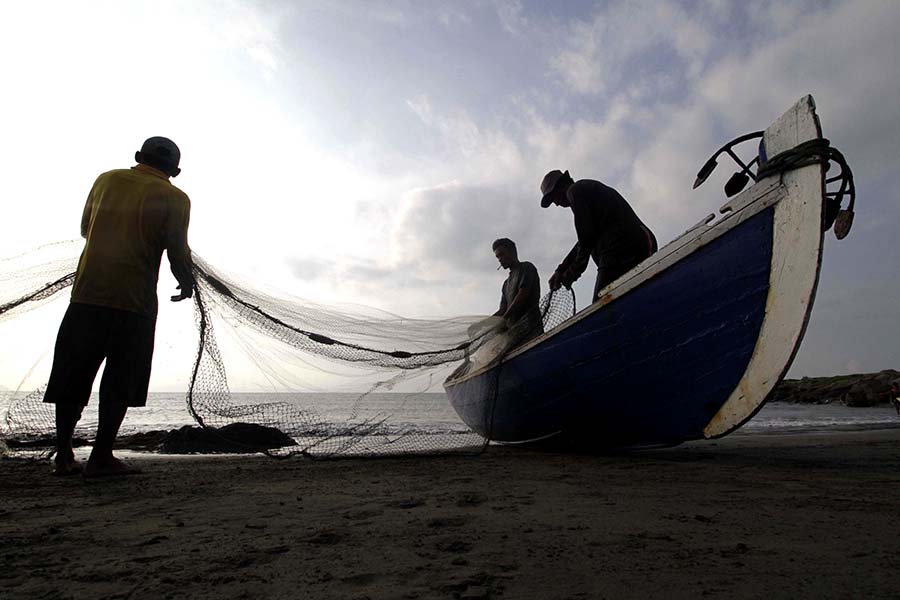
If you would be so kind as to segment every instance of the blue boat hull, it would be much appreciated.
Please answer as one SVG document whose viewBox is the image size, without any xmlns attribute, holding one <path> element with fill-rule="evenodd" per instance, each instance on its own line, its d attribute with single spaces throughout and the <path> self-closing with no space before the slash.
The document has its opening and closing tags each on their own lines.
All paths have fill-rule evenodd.
<svg viewBox="0 0 900 600">
<path fill-rule="evenodd" d="M 765 314 L 771 267 L 773 208 L 769 207 L 614 301 L 528 350 L 477 376 L 446 386 L 452 404 L 466 424 L 491 440 L 519 442 L 555 436 L 587 445 L 617 446 L 674 443 L 703 437 L 703 430 L 739 382 L 752 355 Z"/>
</svg>

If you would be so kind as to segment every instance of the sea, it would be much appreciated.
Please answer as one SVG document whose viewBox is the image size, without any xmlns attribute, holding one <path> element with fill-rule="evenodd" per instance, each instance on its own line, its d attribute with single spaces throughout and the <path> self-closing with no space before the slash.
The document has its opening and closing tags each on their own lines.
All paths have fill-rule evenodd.
<svg viewBox="0 0 900 600">
<path fill-rule="evenodd" d="M 272 403 L 286 404 L 314 414 L 321 420 L 338 423 L 350 419 L 373 417 L 383 418 L 393 428 L 432 434 L 463 434 L 469 430 L 457 416 L 443 393 L 410 394 L 394 393 L 367 394 L 299 393 L 231 393 L 231 403 L 252 405 Z M 900 419 L 893 407 L 886 405 L 871 407 L 848 407 L 838 403 L 817 405 L 769 402 L 735 434 L 748 435 L 764 433 L 818 431 L 853 429 L 875 429 L 900 426 Z M 182 393 L 151 392 L 146 407 L 130 409 L 120 430 L 122 434 L 173 429 L 195 424 Z M 80 428 L 95 428 L 97 420 L 97 398 L 93 396 L 80 422 Z M 13 398 L 12 393 L 0 391 L 0 438 L 5 432 L 8 410 Z"/>
</svg>

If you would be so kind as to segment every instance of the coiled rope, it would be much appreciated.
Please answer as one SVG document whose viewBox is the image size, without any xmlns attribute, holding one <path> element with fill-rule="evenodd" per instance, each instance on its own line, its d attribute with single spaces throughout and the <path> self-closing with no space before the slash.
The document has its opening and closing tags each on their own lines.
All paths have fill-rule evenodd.
<svg viewBox="0 0 900 600">
<path fill-rule="evenodd" d="M 788 171 L 815 164 L 824 164 L 827 172 L 831 162 L 837 163 L 841 170 L 838 174 L 825 180 L 826 185 L 840 181 L 838 189 L 832 192 L 826 192 L 826 202 L 823 229 L 828 230 L 843 212 L 841 227 L 834 230 L 839 240 L 848 234 L 854 211 L 856 190 L 852 171 L 842 153 L 831 145 L 829 139 L 821 138 L 804 142 L 769 159 L 759 167 L 756 177 L 757 180 L 777 174 L 781 176 Z M 842 210 L 841 206 L 845 197 L 848 198 L 847 208 Z"/>
</svg>

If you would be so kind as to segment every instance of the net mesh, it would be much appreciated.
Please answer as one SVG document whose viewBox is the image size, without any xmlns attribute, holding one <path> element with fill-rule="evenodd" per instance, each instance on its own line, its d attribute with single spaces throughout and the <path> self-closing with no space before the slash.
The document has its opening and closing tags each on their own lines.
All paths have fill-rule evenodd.
<svg viewBox="0 0 900 600">
<path fill-rule="evenodd" d="M 458 377 L 468 370 L 499 363 L 508 352 L 539 332 L 523 320 L 510 328 L 498 327 L 498 320 L 472 316 L 443 319 L 408 319 L 360 305 L 330 306 L 251 287 L 194 255 L 194 308 L 198 342 L 185 395 L 188 412 L 196 423 L 238 447 L 282 457 L 298 453 L 314 457 L 366 456 L 480 451 L 489 440 L 468 429 L 450 410 L 440 385 L 451 372 Z M 79 242 L 50 245 L 0 262 L 0 322 L 16 317 L 58 297 L 73 282 Z M 54 432 L 53 405 L 43 404 L 43 387 L 15 394 L 6 411 L 4 437 L 11 441 L 40 439 L 51 442 Z M 543 331 L 550 331 L 575 313 L 574 295 L 569 289 L 544 295 L 540 303 Z M 230 433 L 229 425 L 248 424 L 276 429 L 291 441 L 282 445 L 262 447 Z M 242 372 L 254 371 L 270 393 L 262 394 L 231 393 L 226 363 Z M 225 330 L 231 349 L 227 357 L 216 336 Z M 497 380 L 488 383 L 485 402 L 492 402 Z M 93 433 L 84 427 L 79 433 L 88 437 Z M 314 393 L 295 393 L 313 388 Z"/>
</svg>

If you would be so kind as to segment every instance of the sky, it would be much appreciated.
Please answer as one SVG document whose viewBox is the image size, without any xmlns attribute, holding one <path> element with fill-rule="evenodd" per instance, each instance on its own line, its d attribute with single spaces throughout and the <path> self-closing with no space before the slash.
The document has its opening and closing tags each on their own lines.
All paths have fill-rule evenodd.
<svg viewBox="0 0 900 600">
<path fill-rule="evenodd" d="M 77 236 L 84 199 L 98 173 L 128 166 L 145 137 L 169 136 L 182 148 L 182 175 L 172 181 L 192 197 L 191 247 L 209 262 L 248 281 L 320 302 L 352 302 L 408 316 L 442 317 L 494 313 L 505 272 L 497 271 L 491 241 L 510 236 L 546 280 L 575 241 L 570 211 L 539 208 L 539 181 L 549 169 L 567 169 L 576 178 L 598 179 L 620 190 L 663 245 L 725 203 L 721 186 L 732 172 L 722 166 L 699 191 L 690 189 L 697 170 L 717 147 L 740 134 L 764 128 L 807 93 L 815 97 L 825 136 L 844 153 L 854 170 L 859 198 L 853 232 L 842 242 L 827 234 L 819 289 L 807 334 L 789 374 L 793 377 L 900 369 L 900 336 L 898 332 L 900 195 L 895 181 L 900 150 L 900 3 L 892 1 L 656 2 L 395 1 L 47 2 L 37 0 L 0 6 L 0 56 L 4 189 L 0 257 Z M 0 386 L 16 389 L 36 358 L 50 356 L 64 301 L 47 313 L 0 324 Z M 194 349 L 192 310 L 162 302 L 156 356 L 190 357 Z M 575 286 L 580 307 L 590 300 L 593 266 Z M 175 286 L 164 263 L 159 296 L 165 300 Z M 165 386 L 167 374 L 155 366 L 155 383 Z"/>
</svg>

